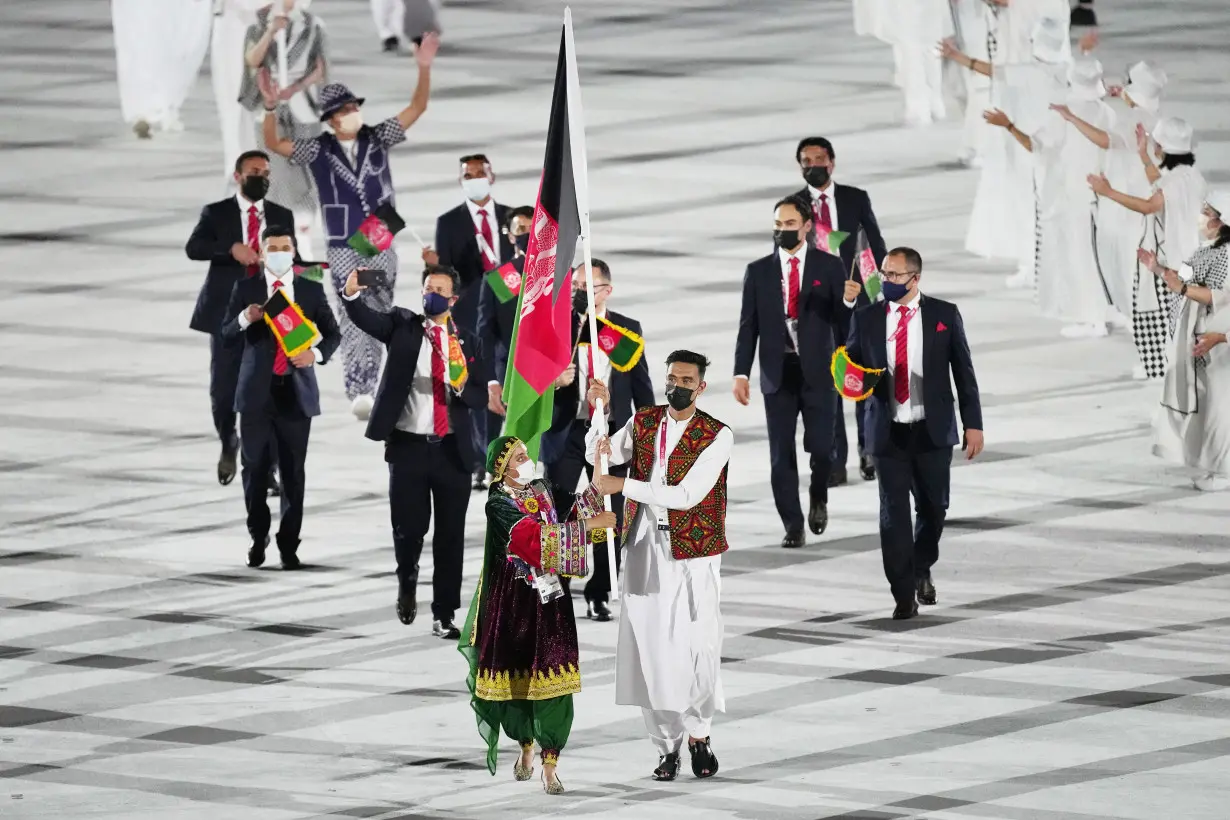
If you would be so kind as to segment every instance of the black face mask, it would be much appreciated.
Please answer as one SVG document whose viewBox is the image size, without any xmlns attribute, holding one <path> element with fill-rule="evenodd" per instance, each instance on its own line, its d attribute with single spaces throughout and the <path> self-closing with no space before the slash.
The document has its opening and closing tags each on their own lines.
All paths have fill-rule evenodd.
<svg viewBox="0 0 1230 820">
<path fill-rule="evenodd" d="M 251 202 L 262 201 L 268 192 L 271 183 L 267 177 L 255 175 L 245 177 L 241 180 L 240 189 L 243 196 Z"/>
<path fill-rule="evenodd" d="M 585 314 L 588 310 L 589 304 L 587 294 L 585 290 L 574 290 L 572 298 L 572 305 L 574 313 L 579 314 Z"/>
<path fill-rule="evenodd" d="M 528 246 L 530 235 L 526 233 L 514 237 L 514 244 L 521 254 L 526 254 L 528 251 Z"/>
<path fill-rule="evenodd" d="M 788 250 L 792 249 L 798 246 L 800 242 L 800 232 L 797 230 L 775 230 L 773 233 L 773 238 L 776 245 L 781 248 Z"/>
<path fill-rule="evenodd" d="M 827 166 L 811 166 L 803 169 L 803 176 L 806 182 L 811 186 L 818 189 L 823 187 L 830 181 L 830 174 Z"/>
<path fill-rule="evenodd" d="M 676 411 L 682 411 L 691 406 L 694 400 L 694 390 L 676 385 L 672 385 L 665 388 L 665 396 L 669 405 Z"/>
</svg>

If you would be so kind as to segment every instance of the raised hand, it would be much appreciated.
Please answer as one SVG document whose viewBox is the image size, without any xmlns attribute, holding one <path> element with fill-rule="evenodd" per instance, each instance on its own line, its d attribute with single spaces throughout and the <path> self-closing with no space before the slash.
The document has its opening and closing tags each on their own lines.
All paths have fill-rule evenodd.
<svg viewBox="0 0 1230 820">
<path fill-rule="evenodd" d="M 434 32 L 429 32 L 422 37 L 421 44 L 416 47 L 415 54 L 415 58 L 418 65 L 424 69 L 431 66 L 438 52 L 440 42 L 438 33 Z"/>
</svg>

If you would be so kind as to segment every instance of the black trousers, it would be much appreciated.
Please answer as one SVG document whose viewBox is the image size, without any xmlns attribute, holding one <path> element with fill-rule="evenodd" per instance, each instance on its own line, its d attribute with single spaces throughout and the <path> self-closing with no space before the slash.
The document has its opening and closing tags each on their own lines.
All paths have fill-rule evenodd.
<svg viewBox="0 0 1230 820">
<path fill-rule="evenodd" d="M 243 346 L 242 339 L 237 343 L 226 343 L 218 332 L 210 336 L 210 380 L 209 387 L 213 422 L 222 445 L 232 450 L 238 447 L 236 424 L 237 415 L 234 409 L 239 372 L 242 359 Z"/>
<path fill-rule="evenodd" d="M 798 354 L 787 354 L 783 367 L 782 384 L 777 392 L 764 395 L 771 468 L 771 485 L 777 511 L 787 531 L 803 530 L 805 521 L 799 497 L 799 474 L 796 443 L 798 420 L 802 416 L 804 431 L 804 450 L 810 454 L 810 478 L 809 493 L 811 498 L 827 503 L 827 485 L 830 471 L 833 429 L 833 390 L 806 385 L 803 379 Z"/>
<path fill-rule="evenodd" d="M 434 510 L 435 520 L 432 543 L 433 573 L 432 615 L 435 620 L 451 621 L 460 607 L 465 524 L 470 494 L 471 468 L 460 456 L 455 432 L 439 440 L 395 430 L 386 442 L 385 459 L 388 464 L 390 513 L 399 589 L 406 592 L 415 590 L 418 583 L 420 557 Z"/>
<path fill-rule="evenodd" d="M 879 523 L 884 571 L 895 599 L 900 603 L 914 600 L 917 580 L 931 577 L 931 569 L 938 560 L 938 550 L 949 503 L 950 473 L 953 447 L 934 445 L 924 422 L 910 424 L 891 423 L 888 449 L 875 459 L 880 499 Z M 910 499 L 913 495 L 915 522 L 911 522 Z"/>
<path fill-rule="evenodd" d="M 572 425 L 559 458 L 546 466 L 546 478 L 552 486 L 553 496 L 561 516 L 566 514 L 575 502 L 575 491 L 583 469 L 588 479 L 592 480 L 594 469 L 585 459 L 585 439 L 587 432 L 585 422 L 578 420 Z M 589 602 L 608 602 L 611 590 L 608 550 L 605 541 L 594 544 L 593 555 L 594 567 L 584 591 L 585 599 Z M 614 494 L 611 499 L 617 522 L 615 533 L 618 540 L 623 525 L 623 512 L 624 500 L 622 494 Z M 618 465 L 611 468 L 611 475 L 627 476 L 627 465 Z M 618 546 L 615 551 L 616 569 L 618 574 L 621 557 Z"/>
<path fill-rule="evenodd" d="M 849 455 L 849 444 L 845 422 L 844 405 L 848 403 L 835 393 L 836 404 L 833 446 L 831 460 L 833 466 L 839 468 L 847 466 Z M 866 401 L 853 403 L 857 434 L 857 450 L 859 457 L 865 453 L 865 423 Z"/>
<path fill-rule="evenodd" d="M 299 545 L 302 522 L 305 485 L 305 463 L 312 420 L 301 411 L 290 376 L 274 375 L 268 402 L 263 411 L 242 413 L 239 418 L 241 469 L 247 515 L 247 528 L 254 541 L 262 542 L 269 533 L 271 523 L 267 493 L 275 452 L 282 483 L 280 522 L 276 540 L 280 551 L 294 553 Z"/>
</svg>

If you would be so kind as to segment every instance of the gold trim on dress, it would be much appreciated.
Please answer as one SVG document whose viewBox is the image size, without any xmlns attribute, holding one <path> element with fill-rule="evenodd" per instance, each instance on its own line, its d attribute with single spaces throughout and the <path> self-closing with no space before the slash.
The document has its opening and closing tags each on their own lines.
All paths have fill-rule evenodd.
<svg viewBox="0 0 1230 820">
<path fill-rule="evenodd" d="M 533 701 L 547 700 L 581 692 L 581 679 L 579 671 L 574 664 L 536 672 L 526 671 L 498 672 L 480 667 L 475 685 L 475 696 L 483 700 L 492 701 L 528 700 Z"/>
</svg>

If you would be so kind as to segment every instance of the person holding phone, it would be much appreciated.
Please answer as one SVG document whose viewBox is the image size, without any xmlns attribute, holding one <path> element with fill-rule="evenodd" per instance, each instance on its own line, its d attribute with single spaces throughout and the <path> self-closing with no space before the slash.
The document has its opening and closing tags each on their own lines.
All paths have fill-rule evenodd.
<svg viewBox="0 0 1230 820">
<path fill-rule="evenodd" d="M 365 436 L 384 443 L 389 473 L 389 501 L 399 588 L 396 608 L 398 620 L 409 626 L 416 619 L 419 560 L 434 508 L 432 626 L 433 635 L 454 641 L 460 634 L 453 621 L 460 604 L 465 523 L 469 499 L 471 464 L 478 457 L 470 431 L 471 414 L 484 412 L 487 404 L 487 364 L 475 335 L 453 323 L 450 311 L 457 300 L 458 274 L 449 267 L 433 265 L 424 269 L 422 312 L 398 307 L 388 312 L 375 311 L 358 298 L 384 271 L 352 270 L 347 277 L 340 301 L 354 325 L 386 347 L 387 359 Z"/>
</svg>

